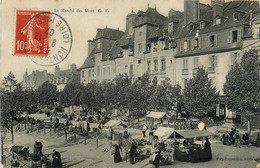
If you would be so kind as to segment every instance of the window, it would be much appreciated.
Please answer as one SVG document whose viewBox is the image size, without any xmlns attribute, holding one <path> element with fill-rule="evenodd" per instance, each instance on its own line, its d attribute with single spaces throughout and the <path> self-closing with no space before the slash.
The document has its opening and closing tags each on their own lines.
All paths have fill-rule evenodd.
<svg viewBox="0 0 260 168">
<path fill-rule="evenodd" d="M 130 64 L 130 75 L 133 75 L 133 64 Z"/>
<path fill-rule="evenodd" d="M 107 72 L 109 76 L 110 74 L 110 67 L 107 67 Z"/>
<path fill-rule="evenodd" d="M 173 32 L 173 23 L 169 23 L 168 26 L 168 32 Z"/>
<path fill-rule="evenodd" d="M 236 30 L 234 31 L 232 31 L 232 41 L 233 43 L 238 41 L 238 31 Z"/>
<path fill-rule="evenodd" d="M 154 60 L 154 71 L 157 72 L 158 70 L 158 60 L 156 60 L 158 59 Z"/>
<path fill-rule="evenodd" d="M 194 25 L 192 24 L 191 23 L 189 27 L 189 31 L 195 30 L 194 29 Z"/>
<path fill-rule="evenodd" d="M 213 77 L 208 78 L 210 79 L 212 85 L 215 86 L 215 78 Z"/>
<path fill-rule="evenodd" d="M 165 63 L 165 58 L 164 58 L 162 59 L 161 60 L 161 71 L 165 71 L 166 68 Z"/>
<path fill-rule="evenodd" d="M 204 29 L 205 27 L 205 22 L 203 20 L 200 24 L 200 29 Z"/>
<path fill-rule="evenodd" d="M 139 36 L 142 36 L 142 32 L 139 32 Z"/>
<path fill-rule="evenodd" d="M 139 58 L 138 63 L 139 64 L 141 64 L 141 60 Z"/>
<path fill-rule="evenodd" d="M 221 18 L 216 18 L 216 25 L 222 24 L 221 23 Z"/>
<path fill-rule="evenodd" d="M 198 38 L 195 38 L 194 41 L 194 49 L 198 49 L 199 43 L 198 45 L 199 41 Z"/>
<path fill-rule="evenodd" d="M 142 51 L 142 44 L 140 42 L 138 45 L 138 53 L 141 53 Z"/>
<path fill-rule="evenodd" d="M 194 62 L 193 67 L 193 72 L 191 73 L 196 74 L 199 66 L 199 57 L 194 57 L 193 60 L 193 64 Z"/>
<path fill-rule="evenodd" d="M 198 68 L 199 66 L 199 57 L 195 57 L 193 58 L 194 62 L 194 68 Z"/>
<path fill-rule="evenodd" d="M 88 74 L 90 78 L 91 76 L 91 70 L 87 71 L 90 72 Z"/>
<path fill-rule="evenodd" d="M 149 59 L 147 62 L 147 71 L 150 72 L 151 72 L 151 61 Z"/>
<path fill-rule="evenodd" d="M 185 89 L 187 85 L 188 81 L 188 79 L 183 79 L 183 89 Z"/>
<path fill-rule="evenodd" d="M 99 49 L 101 45 L 100 39 L 98 40 L 97 41 L 97 48 Z"/>
<path fill-rule="evenodd" d="M 97 76 L 101 75 L 100 74 L 100 68 L 101 67 L 97 66 Z"/>
<path fill-rule="evenodd" d="M 106 68 L 104 66 L 103 70 L 103 74 L 105 77 L 106 73 Z"/>
<path fill-rule="evenodd" d="M 217 42 L 216 44 L 216 35 L 213 35 L 209 36 L 209 46 L 211 47 L 216 46 Z"/>
<path fill-rule="evenodd" d="M 188 75 L 188 59 L 183 59 L 183 66 L 182 71 L 182 75 Z"/>
<path fill-rule="evenodd" d="M 128 65 L 125 65 L 125 73 L 128 74 Z"/>
<path fill-rule="evenodd" d="M 239 20 L 239 13 L 235 12 L 233 15 L 233 21 L 235 21 Z"/>
<path fill-rule="evenodd" d="M 184 42 L 184 51 L 187 51 L 188 47 L 188 41 L 186 39 Z"/>
<path fill-rule="evenodd" d="M 84 78 L 84 71 L 82 71 L 82 78 Z"/>
<path fill-rule="evenodd" d="M 92 69 L 92 75 L 94 78 L 94 69 Z"/>
<path fill-rule="evenodd" d="M 217 56 L 210 56 L 209 59 L 209 69 L 208 67 L 209 72 L 215 72 L 215 68 L 217 65 Z"/>
<path fill-rule="evenodd" d="M 239 53 L 236 52 L 232 54 L 231 57 L 231 68 L 236 64 L 240 63 L 239 62 Z"/>
<path fill-rule="evenodd" d="M 170 64 L 172 64 L 172 60 L 170 60 Z"/>
</svg>

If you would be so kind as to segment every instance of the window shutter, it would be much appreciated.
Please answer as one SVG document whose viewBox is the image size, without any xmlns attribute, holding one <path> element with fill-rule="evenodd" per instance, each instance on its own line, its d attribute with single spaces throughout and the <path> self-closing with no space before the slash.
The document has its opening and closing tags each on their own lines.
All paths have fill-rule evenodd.
<svg viewBox="0 0 260 168">
<path fill-rule="evenodd" d="M 237 41 L 241 41 L 241 29 L 238 30 Z"/>
<path fill-rule="evenodd" d="M 215 65 L 217 68 L 218 64 L 218 56 L 215 56 Z"/>
<path fill-rule="evenodd" d="M 208 48 L 209 44 L 209 36 L 206 36 L 206 45 Z"/>
<path fill-rule="evenodd" d="M 228 43 L 231 43 L 232 31 L 229 31 L 228 34 Z"/>
<path fill-rule="evenodd" d="M 214 41 L 215 39 L 214 44 L 215 42 L 214 46 L 217 46 L 217 35 L 214 35 Z"/>
<path fill-rule="evenodd" d="M 194 50 L 194 47 L 195 39 L 191 39 L 191 50 Z"/>
</svg>

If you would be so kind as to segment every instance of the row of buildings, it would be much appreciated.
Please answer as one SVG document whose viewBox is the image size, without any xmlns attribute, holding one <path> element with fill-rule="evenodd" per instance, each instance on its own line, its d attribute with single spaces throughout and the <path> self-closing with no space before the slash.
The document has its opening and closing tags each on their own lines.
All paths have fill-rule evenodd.
<svg viewBox="0 0 260 168">
<path fill-rule="evenodd" d="M 81 80 L 79 78 L 79 73 L 75 64 L 71 64 L 69 69 L 61 70 L 60 70 L 59 66 L 56 66 L 54 70 L 54 74 L 48 73 L 47 70 L 41 71 L 38 70 L 34 71 L 30 74 L 26 71 L 24 75 L 23 76 L 23 80 L 21 83 L 22 88 L 25 90 L 35 90 L 45 82 L 48 81 L 53 84 L 57 86 L 57 88 L 59 91 L 63 90 L 66 84 L 73 79 L 77 80 Z"/>
<path fill-rule="evenodd" d="M 222 0 L 212 0 L 211 5 L 201 4 L 198 0 L 184 1 L 184 12 L 170 10 L 167 17 L 162 15 L 154 8 L 149 8 L 145 11 L 132 12 L 126 16 L 126 29 L 124 32 L 119 30 L 109 28 L 97 29 L 96 38 L 88 41 L 88 55 L 84 63 L 79 69 L 81 82 L 86 84 L 92 80 L 100 81 L 114 78 L 120 74 L 125 73 L 138 80 L 143 74 L 148 72 L 152 78 L 156 77 L 159 84 L 168 77 L 173 85 L 179 83 L 185 90 L 186 81 L 196 75 L 198 67 L 202 66 L 206 68 L 214 86 L 220 91 L 220 95 L 224 98 L 223 90 L 223 86 L 226 76 L 235 63 L 239 63 L 244 52 L 252 48 L 260 50 L 260 10 L 258 1 L 237 1 L 225 2 Z M 224 99 L 218 105 L 217 111 L 218 115 L 223 115 L 228 118 L 234 117 L 234 113 L 229 111 L 226 107 Z"/>
</svg>

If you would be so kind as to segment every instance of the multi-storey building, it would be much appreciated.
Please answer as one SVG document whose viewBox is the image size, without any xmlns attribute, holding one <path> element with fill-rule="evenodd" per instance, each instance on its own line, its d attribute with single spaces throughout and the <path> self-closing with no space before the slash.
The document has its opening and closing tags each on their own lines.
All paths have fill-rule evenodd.
<svg viewBox="0 0 260 168">
<path fill-rule="evenodd" d="M 63 90 L 65 86 L 69 81 L 73 79 L 78 80 L 79 77 L 76 65 L 75 64 L 71 64 L 70 69 L 62 70 L 60 70 L 59 66 L 56 66 L 54 71 L 54 75 L 53 76 L 49 78 L 49 82 L 57 86 L 57 88 L 59 91 Z"/>
<path fill-rule="evenodd" d="M 53 76 L 53 75 L 47 72 L 47 70 L 41 71 L 35 70 L 37 71 L 31 71 L 33 72 L 31 74 L 28 74 L 27 70 L 23 76 L 23 81 L 21 83 L 22 88 L 25 90 L 34 90 L 38 88 L 40 86 L 45 82 L 49 80 L 49 78 Z"/>
<path fill-rule="evenodd" d="M 103 29 L 99 29 L 95 39 L 89 42 L 89 54 L 81 69 L 81 82 L 87 83 L 91 80 L 96 80 L 101 81 L 105 79 L 112 79 L 117 75 L 121 73 L 126 73 L 134 78 L 138 78 L 147 72 L 153 77 L 157 78 L 159 83 L 166 78 L 169 78 L 173 84 L 179 83 L 184 90 L 186 82 L 196 74 L 198 67 L 204 67 L 208 72 L 209 77 L 223 99 L 224 97 L 223 86 L 226 76 L 235 63 L 239 63 L 244 52 L 252 48 L 259 50 L 260 42 L 259 38 L 260 30 L 260 10 L 258 1 L 237 1 L 225 2 L 221 0 L 212 0 L 210 5 L 201 4 L 198 0 L 188 1 L 184 1 L 184 12 L 175 11 L 171 9 L 167 18 L 156 11 L 156 8 L 149 8 L 145 11 L 132 12 L 126 16 L 126 32 L 107 28 Z M 217 108 L 217 112 L 231 119 L 234 114 L 227 109 L 224 100 L 222 100 Z"/>
<path fill-rule="evenodd" d="M 21 83 L 22 86 L 24 90 L 35 90 L 45 82 L 48 81 L 53 84 L 56 85 L 58 90 L 61 91 L 69 81 L 73 79 L 76 80 L 80 80 L 79 77 L 79 73 L 75 64 L 71 64 L 70 69 L 64 70 L 60 70 L 60 69 L 57 65 L 55 68 L 54 74 L 48 73 L 47 70 L 41 71 L 35 70 L 37 71 L 32 71 L 32 74 L 29 75 L 28 72 L 24 72 L 26 73 L 23 75 L 23 80 Z"/>
</svg>

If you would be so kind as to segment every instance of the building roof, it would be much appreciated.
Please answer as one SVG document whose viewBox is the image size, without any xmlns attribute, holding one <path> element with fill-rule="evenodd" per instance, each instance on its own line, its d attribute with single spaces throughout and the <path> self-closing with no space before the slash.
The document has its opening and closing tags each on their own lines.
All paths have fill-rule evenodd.
<svg viewBox="0 0 260 168">
<path fill-rule="evenodd" d="M 96 39 L 104 38 L 113 40 L 117 40 L 122 37 L 122 35 L 125 33 L 122 31 L 110 28 L 105 28 L 103 29 L 97 29 Z"/>
<path fill-rule="evenodd" d="M 157 8 L 148 8 L 146 12 L 140 11 L 137 13 L 138 17 L 136 17 L 135 23 L 133 27 L 136 27 L 146 24 L 156 25 L 157 26 L 162 24 L 167 18 L 159 13 L 158 12 L 156 9 Z"/>
<path fill-rule="evenodd" d="M 92 50 L 92 52 L 90 54 L 85 60 L 83 64 L 79 69 L 79 70 L 87 68 L 91 68 L 95 66 L 95 50 Z"/>
<path fill-rule="evenodd" d="M 134 44 L 134 37 L 133 36 L 129 36 L 126 32 L 118 41 L 118 43 L 120 47 L 124 47 L 133 46 Z"/>
</svg>

